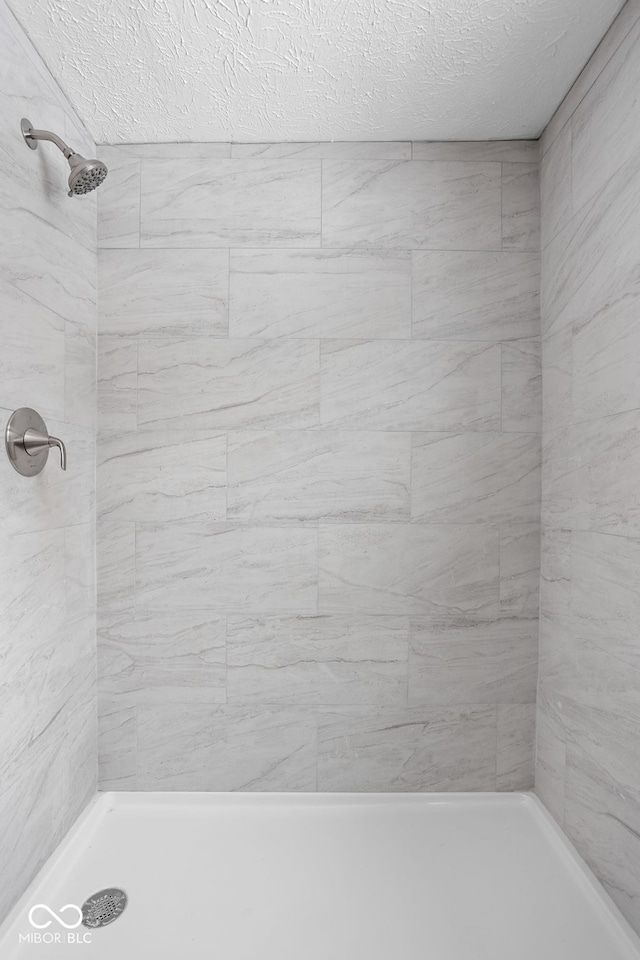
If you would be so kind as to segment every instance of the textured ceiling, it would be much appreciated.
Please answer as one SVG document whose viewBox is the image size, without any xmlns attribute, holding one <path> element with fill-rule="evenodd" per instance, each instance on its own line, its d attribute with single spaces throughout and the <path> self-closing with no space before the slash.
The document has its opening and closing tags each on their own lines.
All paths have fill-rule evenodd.
<svg viewBox="0 0 640 960">
<path fill-rule="evenodd" d="M 624 0 L 9 0 L 13 10 L 98 142 L 191 141 L 278 141 L 424 139 L 435 140 L 537 137 L 622 5 Z"/>
</svg>

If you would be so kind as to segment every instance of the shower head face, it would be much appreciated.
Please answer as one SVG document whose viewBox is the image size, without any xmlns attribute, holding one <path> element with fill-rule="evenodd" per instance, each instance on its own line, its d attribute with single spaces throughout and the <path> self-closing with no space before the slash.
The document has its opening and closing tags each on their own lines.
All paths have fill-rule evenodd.
<svg viewBox="0 0 640 960">
<path fill-rule="evenodd" d="M 69 196 L 83 195 L 93 191 L 103 182 L 107 175 L 108 171 L 106 166 L 102 161 L 95 159 L 88 160 L 78 154 L 73 154 L 69 159 L 71 170 L 68 181 L 69 189 Z"/>
</svg>

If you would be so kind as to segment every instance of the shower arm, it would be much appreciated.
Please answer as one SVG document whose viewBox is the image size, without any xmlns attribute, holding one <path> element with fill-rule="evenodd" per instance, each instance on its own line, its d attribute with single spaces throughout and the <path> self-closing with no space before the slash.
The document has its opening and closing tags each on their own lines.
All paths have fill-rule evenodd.
<svg viewBox="0 0 640 960">
<path fill-rule="evenodd" d="M 37 145 L 36 141 L 45 140 L 53 142 L 61 151 L 67 160 L 75 154 L 75 151 L 68 146 L 62 139 L 52 132 L 45 130 L 39 130 L 29 127 L 27 130 L 23 129 L 23 135 L 29 146 L 35 149 Z"/>
</svg>

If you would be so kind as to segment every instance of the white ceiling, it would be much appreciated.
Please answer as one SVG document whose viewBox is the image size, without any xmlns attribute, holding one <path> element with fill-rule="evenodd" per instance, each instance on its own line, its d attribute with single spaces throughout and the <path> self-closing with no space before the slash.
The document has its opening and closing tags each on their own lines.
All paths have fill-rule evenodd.
<svg viewBox="0 0 640 960">
<path fill-rule="evenodd" d="M 11 7 L 98 142 L 194 141 L 451 140 L 537 137 L 625 0 L 10 0 Z"/>
</svg>

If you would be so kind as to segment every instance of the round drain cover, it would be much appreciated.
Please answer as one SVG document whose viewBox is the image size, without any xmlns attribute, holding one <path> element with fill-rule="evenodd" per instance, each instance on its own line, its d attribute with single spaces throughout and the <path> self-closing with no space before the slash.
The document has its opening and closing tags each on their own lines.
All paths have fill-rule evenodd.
<svg viewBox="0 0 640 960">
<path fill-rule="evenodd" d="M 118 888 L 106 888 L 96 893 L 86 900 L 82 907 L 83 923 L 86 927 L 95 928 L 105 926 L 111 923 L 121 915 L 127 905 L 128 899 L 126 893 Z"/>
</svg>

